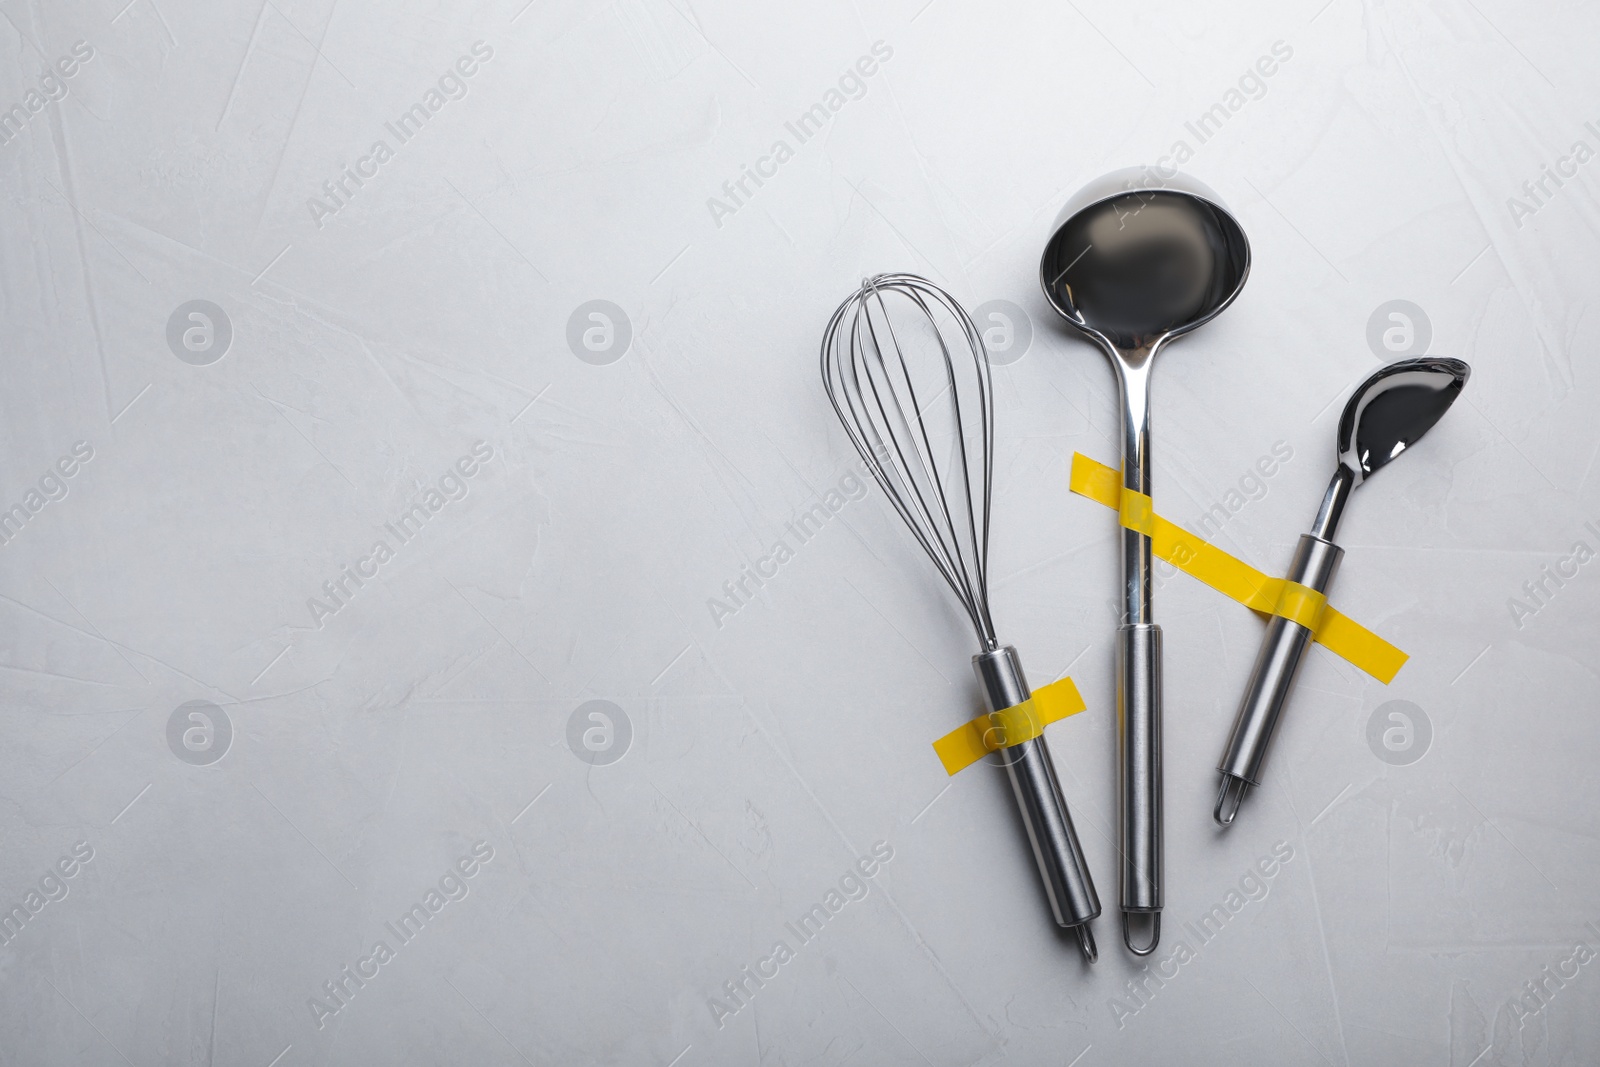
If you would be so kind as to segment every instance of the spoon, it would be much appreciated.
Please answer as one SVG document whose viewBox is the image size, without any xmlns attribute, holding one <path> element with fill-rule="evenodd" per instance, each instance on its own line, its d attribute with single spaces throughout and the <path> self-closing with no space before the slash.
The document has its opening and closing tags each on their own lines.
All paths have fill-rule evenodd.
<svg viewBox="0 0 1600 1067">
<path fill-rule="evenodd" d="M 1249 271 L 1250 248 L 1241 227 L 1206 186 L 1187 178 L 1159 179 L 1146 167 L 1110 173 L 1077 192 L 1060 214 L 1041 260 L 1041 281 L 1047 299 L 1068 324 L 1104 350 L 1118 379 L 1123 437 L 1123 486 L 1146 496 L 1151 492 L 1149 384 L 1154 358 L 1167 342 L 1209 321 L 1233 302 Z M 1120 885 L 1124 943 L 1135 955 L 1148 955 L 1159 944 L 1163 886 L 1161 707 L 1161 630 L 1151 619 L 1151 539 L 1141 531 L 1122 529 L 1124 611 L 1117 644 L 1117 681 Z M 1130 928 L 1131 915 L 1149 915 L 1149 942 L 1136 948 Z"/>
<path fill-rule="evenodd" d="M 1336 468 L 1309 534 L 1301 535 L 1286 578 L 1316 591 L 1327 592 L 1344 552 L 1332 540 L 1351 492 L 1421 438 L 1442 417 L 1461 392 L 1471 372 L 1467 363 L 1456 359 L 1428 357 L 1398 361 L 1379 369 L 1356 389 L 1344 409 L 1337 431 Z M 1281 616 L 1271 617 L 1219 768 L 1223 775 L 1213 819 L 1224 828 L 1231 824 L 1248 789 L 1259 784 L 1262 766 L 1276 726 L 1292 689 L 1312 631 Z"/>
</svg>

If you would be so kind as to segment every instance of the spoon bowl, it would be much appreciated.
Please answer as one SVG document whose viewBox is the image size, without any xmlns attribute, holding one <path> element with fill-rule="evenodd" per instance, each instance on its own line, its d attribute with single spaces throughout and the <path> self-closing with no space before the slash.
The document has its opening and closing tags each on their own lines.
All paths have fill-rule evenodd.
<svg viewBox="0 0 1600 1067">
<path fill-rule="evenodd" d="M 1353 392 L 1342 413 L 1336 437 L 1336 468 L 1311 533 L 1331 541 L 1350 492 L 1420 439 L 1439 421 L 1463 390 L 1471 369 L 1463 360 L 1439 357 L 1427 357 L 1397 361 L 1374 372 Z"/>
</svg>

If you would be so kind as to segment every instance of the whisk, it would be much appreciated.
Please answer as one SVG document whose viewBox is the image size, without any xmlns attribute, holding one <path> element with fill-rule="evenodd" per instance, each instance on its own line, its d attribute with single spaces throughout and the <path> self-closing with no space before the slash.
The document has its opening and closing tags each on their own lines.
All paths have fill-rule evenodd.
<svg viewBox="0 0 1600 1067">
<path fill-rule="evenodd" d="M 967 615 L 983 650 L 971 659 L 991 713 L 1020 704 L 1031 697 L 1015 648 L 997 641 L 988 601 L 987 568 L 994 432 L 993 402 L 988 362 L 980 332 L 957 300 L 933 282 L 910 273 L 871 276 L 839 306 L 827 326 L 821 349 L 821 372 L 829 398 L 854 446 Z M 1098 954 L 1088 922 L 1102 912 L 1043 734 L 1000 750 L 1056 923 L 1075 931 L 1084 956 L 1092 963 Z"/>
</svg>

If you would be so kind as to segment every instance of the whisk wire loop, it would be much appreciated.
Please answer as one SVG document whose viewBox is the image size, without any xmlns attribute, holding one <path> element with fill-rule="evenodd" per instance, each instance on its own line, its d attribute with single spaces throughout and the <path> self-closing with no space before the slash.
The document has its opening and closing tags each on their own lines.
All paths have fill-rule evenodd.
<svg viewBox="0 0 1600 1067">
<path fill-rule="evenodd" d="M 917 275 L 899 273 L 871 276 L 837 308 L 825 332 L 821 352 L 822 374 L 829 399 L 859 454 L 895 509 L 956 596 L 986 651 L 999 647 L 988 606 L 987 563 L 993 458 L 993 402 L 989 366 L 980 330 L 959 302 L 943 288 Z M 938 450 L 942 432 L 950 435 L 947 454 Z"/>
</svg>

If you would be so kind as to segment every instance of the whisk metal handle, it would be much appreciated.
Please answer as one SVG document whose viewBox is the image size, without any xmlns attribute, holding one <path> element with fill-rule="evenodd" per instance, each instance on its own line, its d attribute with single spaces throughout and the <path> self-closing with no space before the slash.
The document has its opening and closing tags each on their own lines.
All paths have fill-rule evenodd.
<svg viewBox="0 0 1600 1067">
<path fill-rule="evenodd" d="M 1101 914 L 1101 907 L 1053 766 L 1044 735 L 998 751 L 997 756 L 1004 762 L 1056 924 L 1064 928 L 1078 928 L 1085 955 L 1094 958 L 1094 944 L 1084 924 Z M 1020 704 L 1031 695 L 1014 648 L 1006 646 L 972 657 L 990 712 Z"/>
</svg>

